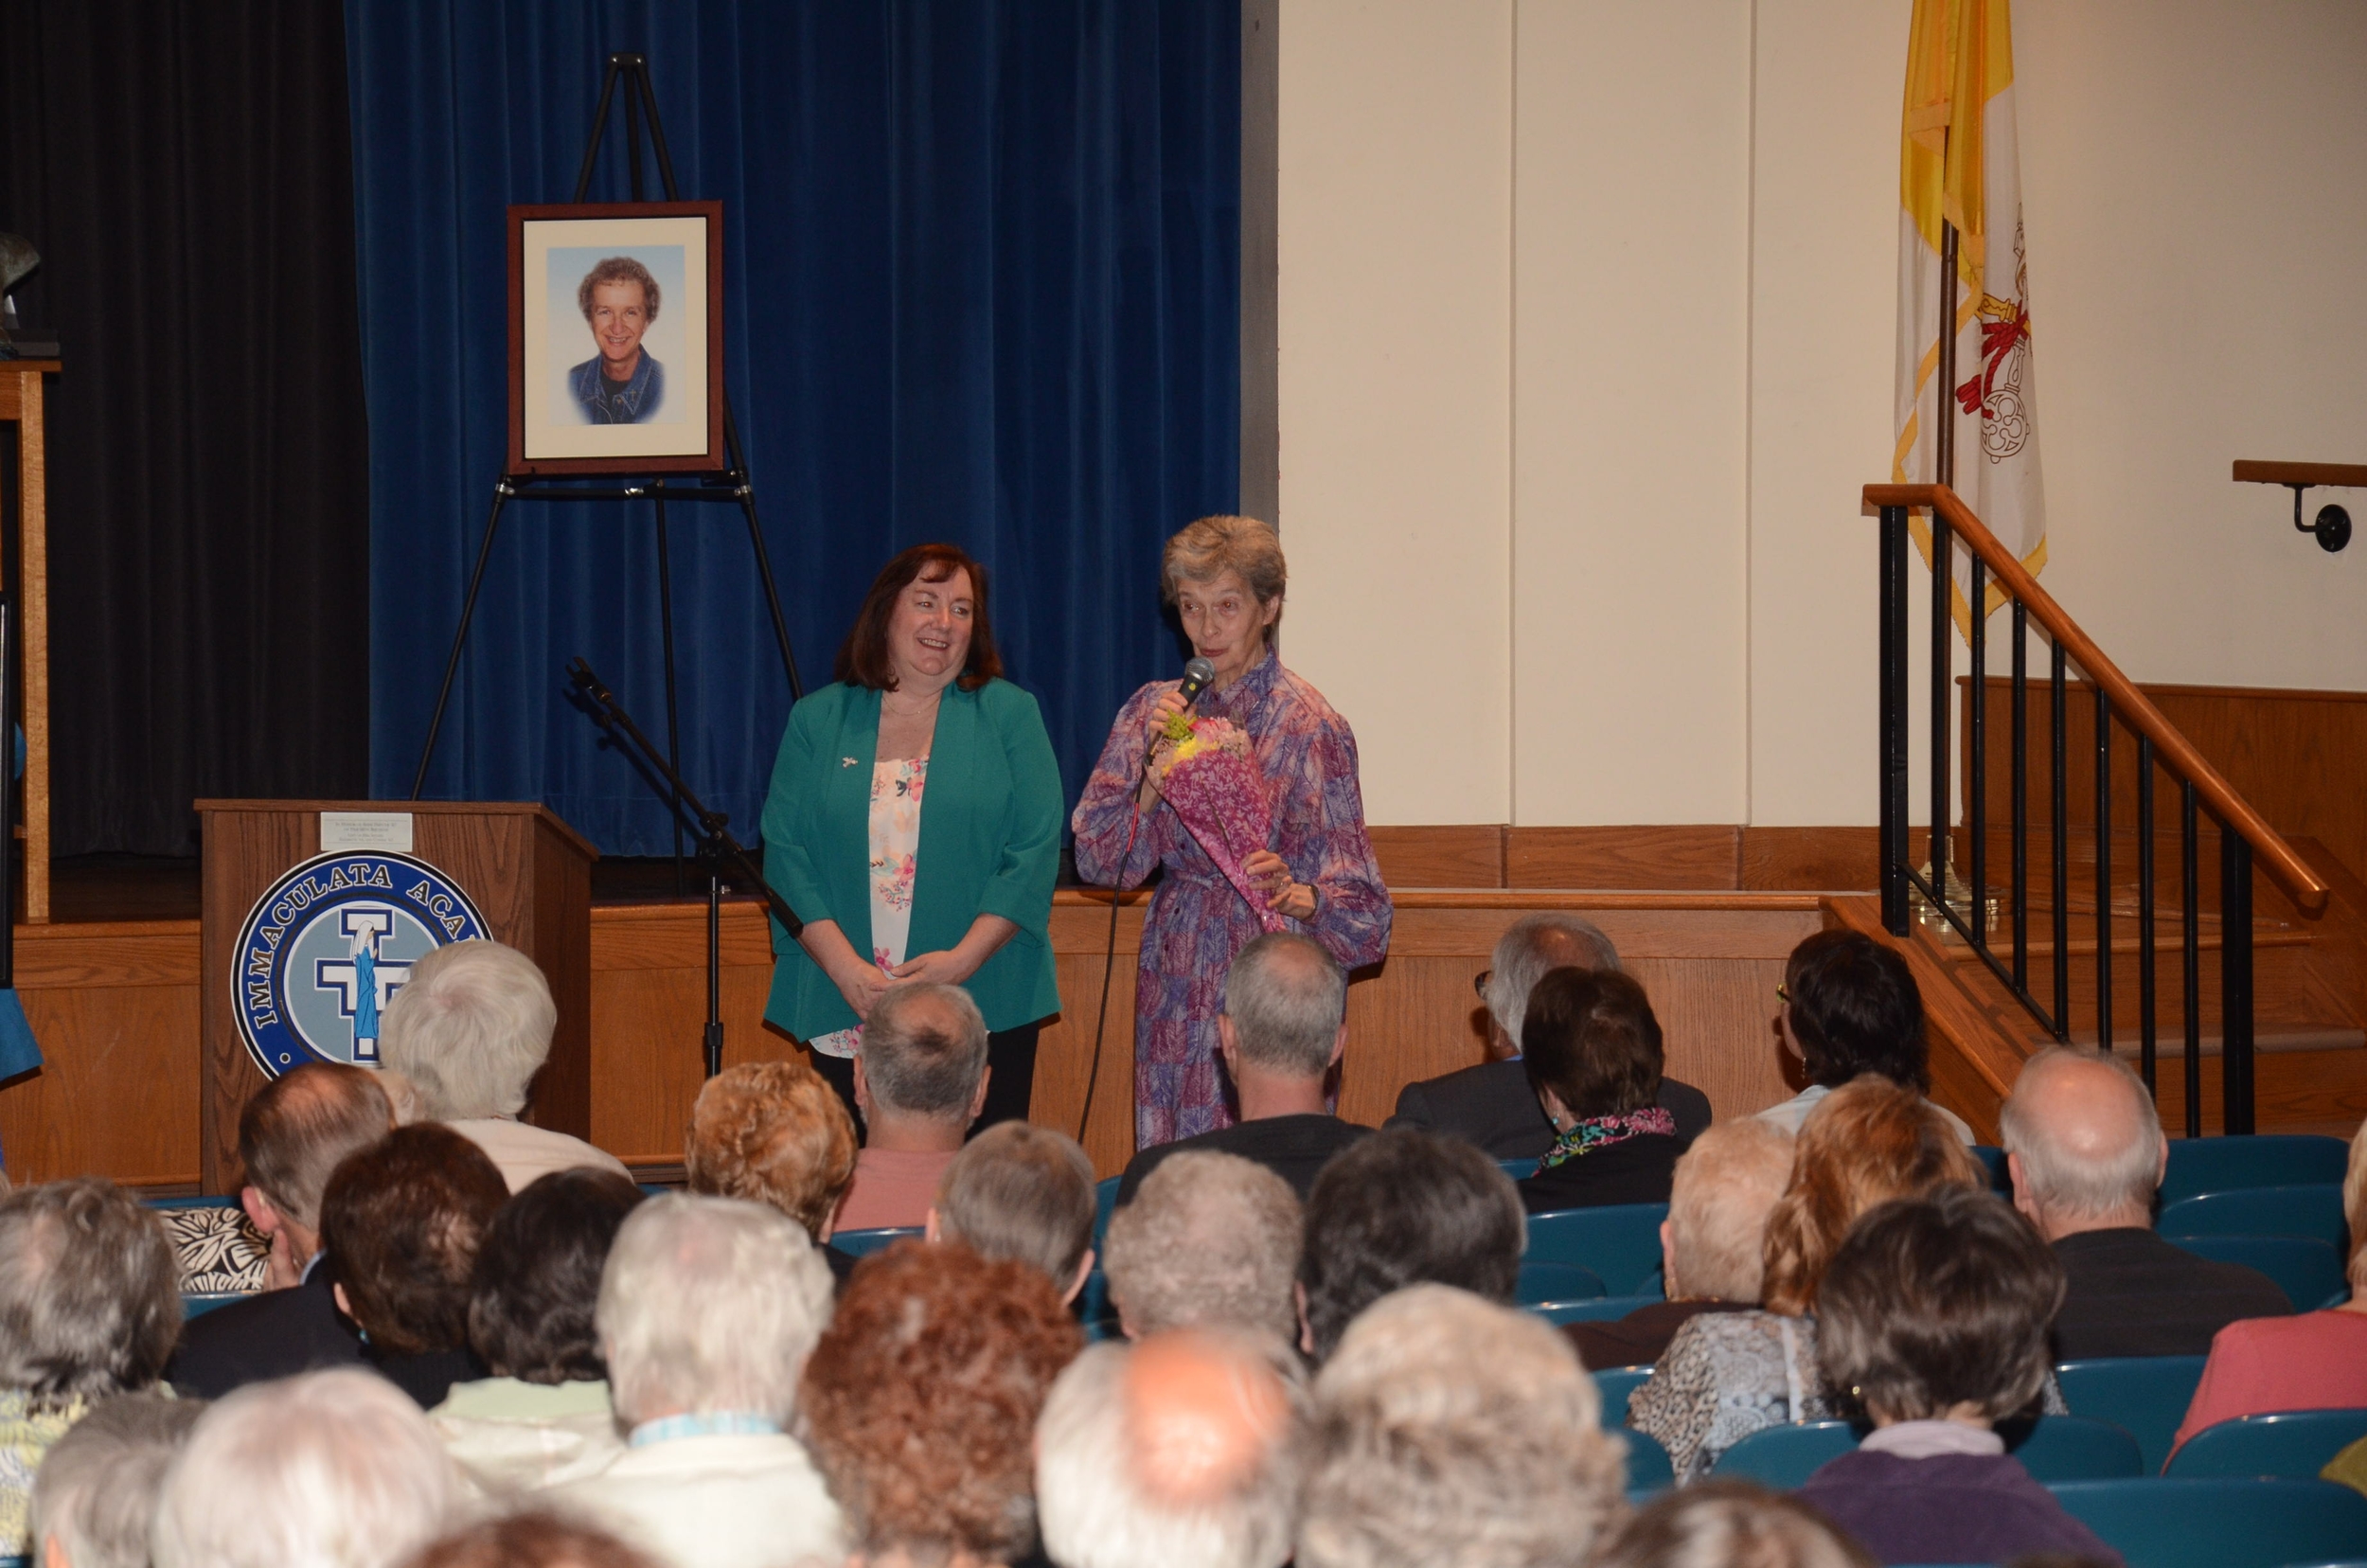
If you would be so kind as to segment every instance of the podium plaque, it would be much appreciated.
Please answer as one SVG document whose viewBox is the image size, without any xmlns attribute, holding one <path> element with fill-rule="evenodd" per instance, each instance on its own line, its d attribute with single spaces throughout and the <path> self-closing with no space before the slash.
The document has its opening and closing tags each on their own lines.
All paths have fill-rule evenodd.
<svg viewBox="0 0 2367 1568">
<path fill-rule="evenodd" d="M 583 1138 L 590 1135 L 590 869 L 597 852 L 551 811 L 533 803 L 199 800 L 203 842 L 200 1121 L 201 1185 L 209 1195 L 227 1192 L 238 1176 L 237 1130 L 240 1110 L 272 1072 L 309 1059 L 375 1060 L 378 1013 L 406 964 L 432 945 L 486 935 L 532 956 L 550 982 L 559 1015 L 550 1056 L 531 1087 L 525 1120 Z"/>
</svg>

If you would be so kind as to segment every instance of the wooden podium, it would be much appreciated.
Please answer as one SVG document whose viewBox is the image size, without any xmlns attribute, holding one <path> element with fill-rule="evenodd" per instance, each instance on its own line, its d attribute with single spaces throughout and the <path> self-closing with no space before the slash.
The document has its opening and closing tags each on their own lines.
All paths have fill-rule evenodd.
<svg viewBox="0 0 2367 1568">
<path fill-rule="evenodd" d="M 533 1084 L 525 1120 L 583 1138 L 590 1133 L 590 869 L 598 853 L 551 811 L 533 803 L 198 800 L 203 846 L 202 971 L 203 1063 L 200 1078 L 201 1189 L 209 1194 L 227 1193 L 238 1174 L 238 1123 L 241 1108 L 265 1080 L 241 1042 L 235 1011 L 234 969 L 240 927 L 259 897 L 287 871 L 322 851 L 322 812 L 365 813 L 409 820 L 412 857 L 433 865 L 459 885 L 483 915 L 493 937 L 530 955 L 548 977 L 559 1013 L 550 1057 Z"/>
</svg>

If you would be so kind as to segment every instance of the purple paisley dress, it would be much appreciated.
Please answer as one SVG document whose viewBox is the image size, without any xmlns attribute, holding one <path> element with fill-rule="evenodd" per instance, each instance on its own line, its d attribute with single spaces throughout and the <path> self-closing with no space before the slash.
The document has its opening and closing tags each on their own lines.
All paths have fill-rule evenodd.
<svg viewBox="0 0 2367 1568">
<path fill-rule="evenodd" d="M 1138 885 L 1156 864 L 1166 868 L 1148 914 L 1138 972 L 1135 1052 L 1137 1147 L 1145 1149 L 1232 1124 L 1217 1043 L 1224 978 L 1234 953 L 1261 932 L 1257 916 L 1163 801 L 1135 823 L 1132 798 L 1141 772 L 1150 710 L 1176 682 L 1143 686 L 1123 706 L 1072 819 L 1079 877 L 1098 886 Z M 1308 683 L 1283 668 L 1272 651 L 1233 686 L 1201 697 L 1194 712 L 1228 720 L 1247 734 L 1271 793 L 1273 833 L 1269 845 L 1319 897 L 1315 918 L 1290 927 L 1316 938 L 1349 969 L 1379 962 L 1388 950 L 1393 912 L 1363 823 L 1355 740 L 1348 725 Z"/>
</svg>

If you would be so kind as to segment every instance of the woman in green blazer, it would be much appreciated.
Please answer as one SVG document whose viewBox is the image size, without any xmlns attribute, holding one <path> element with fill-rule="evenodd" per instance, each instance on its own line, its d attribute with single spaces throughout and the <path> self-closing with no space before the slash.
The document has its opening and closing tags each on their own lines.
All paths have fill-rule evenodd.
<svg viewBox="0 0 2367 1568">
<path fill-rule="evenodd" d="M 814 1064 L 853 1107 L 853 1060 L 872 1002 L 899 981 L 958 983 L 976 1000 L 989 1031 L 988 1099 L 979 1125 L 1027 1115 L 1038 1029 L 1059 1007 L 1048 931 L 1063 804 L 1056 760 L 1034 697 L 1005 680 L 990 634 L 984 569 L 956 546 L 931 543 L 905 550 L 882 568 L 837 657 L 833 684 L 796 704 L 780 746 L 763 819 L 767 876 L 805 924 L 794 941 L 774 922 L 775 972 L 766 1018 L 812 1048 Z"/>
</svg>

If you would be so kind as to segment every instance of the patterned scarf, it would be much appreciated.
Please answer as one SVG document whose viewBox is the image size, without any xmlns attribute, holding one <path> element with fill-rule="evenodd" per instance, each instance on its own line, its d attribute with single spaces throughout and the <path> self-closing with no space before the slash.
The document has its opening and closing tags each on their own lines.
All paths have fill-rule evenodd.
<svg viewBox="0 0 2367 1568">
<path fill-rule="evenodd" d="M 1559 1134 L 1553 1149 L 1540 1161 L 1539 1170 L 1553 1168 L 1575 1157 L 1642 1135 L 1674 1135 L 1676 1129 L 1671 1112 L 1656 1105 L 1624 1114 L 1578 1119 Z"/>
</svg>

